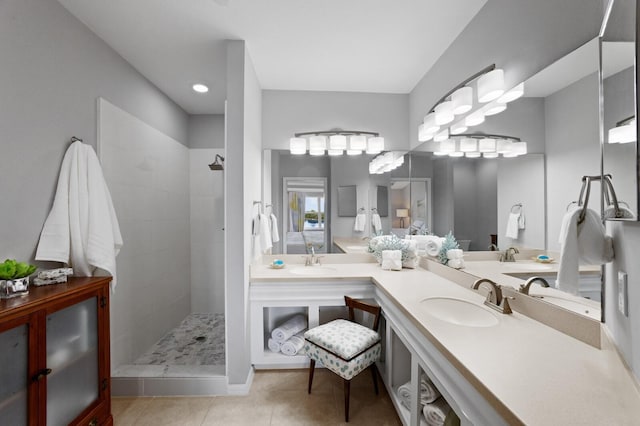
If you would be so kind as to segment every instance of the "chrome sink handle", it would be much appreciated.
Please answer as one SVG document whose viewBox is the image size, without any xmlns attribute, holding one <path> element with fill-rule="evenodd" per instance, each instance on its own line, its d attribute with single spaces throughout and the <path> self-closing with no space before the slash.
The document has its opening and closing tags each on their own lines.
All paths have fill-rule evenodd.
<svg viewBox="0 0 640 426">
<path fill-rule="evenodd" d="M 500 262 L 515 262 L 515 254 L 519 254 L 519 251 L 517 247 L 512 246 L 507 249 L 506 249 L 504 253 L 501 253 L 500 258 Z"/>
<path fill-rule="evenodd" d="M 546 288 L 550 287 L 549 282 L 548 284 L 547 280 L 542 277 L 538 276 L 534 276 L 534 277 L 529 278 L 525 283 L 520 285 L 519 292 L 525 294 L 525 295 L 529 295 L 530 288 L 533 283 L 537 281 L 538 282 L 539 282 L 542 287 L 546 287 Z"/>
</svg>

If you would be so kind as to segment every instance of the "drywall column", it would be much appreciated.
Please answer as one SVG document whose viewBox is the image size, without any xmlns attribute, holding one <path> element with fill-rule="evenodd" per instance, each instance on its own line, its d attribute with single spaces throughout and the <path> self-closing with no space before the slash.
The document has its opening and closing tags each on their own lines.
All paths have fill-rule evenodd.
<svg viewBox="0 0 640 426">
<path fill-rule="evenodd" d="M 261 132 L 261 91 L 250 59 L 243 41 L 227 41 L 227 83 L 226 128 L 225 195 L 225 249 L 226 317 L 227 337 L 226 346 L 227 374 L 232 394 L 234 385 L 243 386 L 246 382 L 251 368 L 249 354 L 248 308 L 249 265 L 252 258 L 252 237 L 250 229 L 252 216 L 255 211 L 252 201 L 261 199 L 261 157 L 262 153 Z"/>
</svg>

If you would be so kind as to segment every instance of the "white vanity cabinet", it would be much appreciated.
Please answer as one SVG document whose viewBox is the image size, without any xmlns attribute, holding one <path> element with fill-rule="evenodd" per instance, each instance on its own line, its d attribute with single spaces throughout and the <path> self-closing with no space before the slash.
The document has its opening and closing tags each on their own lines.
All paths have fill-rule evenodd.
<svg viewBox="0 0 640 426">
<path fill-rule="evenodd" d="M 375 298 L 382 308 L 383 316 L 385 358 L 378 366 L 388 392 L 404 425 L 420 426 L 422 414 L 419 402 L 420 377 L 424 372 L 438 389 L 460 419 L 462 425 L 490 425 L 497 426 L 510 424 L 498 413 L 463 375 L 424 335 L 413 322 L 383 291 L 376 289 Z M 398 396 L 398 387 L 411 380 L 412 397 L 410 411 L 403 407 Z"/>
<path fill-rule="evenodd" d="M 268 340 L 272 330 L 283 322 L 297 314 L 303 314 L 307 317 L 309 329 L 340 317 L 346 319 L 346 310 L 344 306 L 344 295 L 356 298 L 372 299 L 374 294 L 374 287 L 370 280 L 340 280 L 322 281 L 316 280 L 303 281 L 260 281 L 251 283 L 250 292 L 250 309 L 251 361 L 255 368 L 260 369 L 285 368 L 302 368 L 308 366 L 308 358 L 303 355 L 288 356 L 281 353 L 274 353 L 268 349 Z"/>
</svg>

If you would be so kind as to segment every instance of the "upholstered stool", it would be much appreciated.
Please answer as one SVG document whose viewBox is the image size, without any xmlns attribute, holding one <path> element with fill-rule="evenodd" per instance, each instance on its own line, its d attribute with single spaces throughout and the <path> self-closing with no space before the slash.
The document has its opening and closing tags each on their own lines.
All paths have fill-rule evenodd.
<svg viewBox="0 0 640 426">
<path fill-rule="evenodd" d="M 381 350 L 380 336 L 377 332 L 381 308 L 346 296 L 344 301 L 349 309 L 349 321 L 342 319 L 338 319 L 311 329 L 304 333 L 305 341 L 303 351 L 310 359 L 308 393 L 311 393 L 315 364 L 317 360 L 327 368 L 342 377 L 344 382 L 345 404 L 345 421 L 349 422 L 349 407 L 350 385 L 351 379 L 369 367 L 372 374 L 376 395 L 378 393 L 376 361 L 380 358 Z M 354 308 L 373 314 L 373 324 L 371 329 L 354 322 Z"/>
</svg>

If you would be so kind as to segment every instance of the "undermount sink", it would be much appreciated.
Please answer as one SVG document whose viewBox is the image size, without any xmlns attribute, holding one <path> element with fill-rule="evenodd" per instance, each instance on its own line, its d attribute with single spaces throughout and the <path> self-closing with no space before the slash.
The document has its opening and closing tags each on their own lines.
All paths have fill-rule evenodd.
<svg viewBox="0 0 640 426">
<path fill-rule="evenodd" d="M 497 325 L 499 322 L 497 317 L 485 307 L 460 299 L 441 297 L 425 298 L 419 302 L 421 306 L 427 314 L 442 321 L 452 324 L 470 327 L 489 327 Z"/>
<path fill-rule="evenodd" d="M 289 272 L 296 275 L 312 276 L 315 275 L 322 275 L 334 273 L 336 272 L 336 269 L 334 268 L 323 266 L 301 266 L 303 267 L 298 267 L 290 270 Z"/>
</svg>

